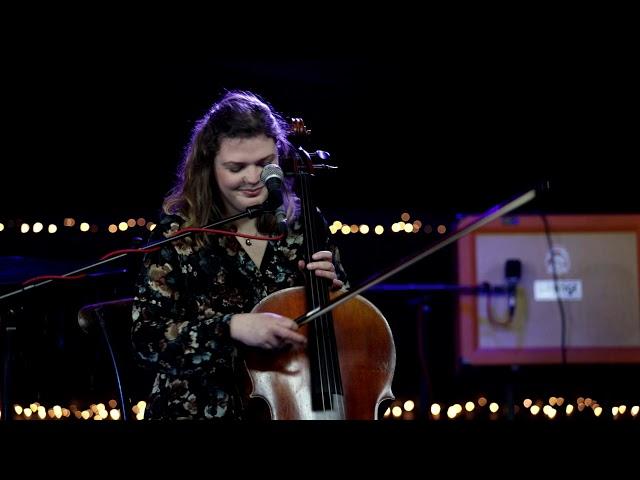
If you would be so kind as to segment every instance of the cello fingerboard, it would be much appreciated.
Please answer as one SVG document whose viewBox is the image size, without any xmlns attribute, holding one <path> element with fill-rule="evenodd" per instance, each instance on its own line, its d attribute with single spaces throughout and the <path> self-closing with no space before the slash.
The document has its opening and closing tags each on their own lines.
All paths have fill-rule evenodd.
<svg viewBox="0 0 640 480">
<path fill-rule="evenodd" d="M 335 335 L 332 316 L 329 314 L 317 319 L 312 326 L 309 333 L 308 350 L 311 381 L 312 405 L 313 411 L 333 410 L 333 396 L 343 394 L 339 362 L 335 340 Z"/>
</svg>

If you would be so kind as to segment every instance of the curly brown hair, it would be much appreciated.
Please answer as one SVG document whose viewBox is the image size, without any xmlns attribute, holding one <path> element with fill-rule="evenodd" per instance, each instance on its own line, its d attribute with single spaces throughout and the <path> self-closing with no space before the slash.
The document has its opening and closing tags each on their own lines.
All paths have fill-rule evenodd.
<svg viewBox="0 0 640 480">
<path fill-rule="evenodd" d="M 250 138 L 260 135 L 264 135 L 274 140 L 280 159 L 286 158 L 292 152 L 292 147 L 287 137 L 290 132 L 289 126 L 277 112 L 265 101 L 253 93 L 245 91 L 229 91 L 195 124 L 191 138 L 185 149 L 184 157 L 178 168 L 176 182 L 165 199 L 162 207 L 165 214 L 179 215 L 185 219 L 185 227 L 193 226 L 197 227 L 204 226 L 216 220 L 223 218 L 221 210 L 222 200 L 217 182 L 213 181 L 214 160 L 219 150 L 222 138 Z M 299 200 L 293 192 L 290 182 L 285 181 L 283 190 L 284 204 L 290 222 L 297 217 Z M 275 217 L 271 214 L 263 214 L 258 219 L 258 230 L 265 233 L 273 232 L 275 228 Z"/>
</svg>

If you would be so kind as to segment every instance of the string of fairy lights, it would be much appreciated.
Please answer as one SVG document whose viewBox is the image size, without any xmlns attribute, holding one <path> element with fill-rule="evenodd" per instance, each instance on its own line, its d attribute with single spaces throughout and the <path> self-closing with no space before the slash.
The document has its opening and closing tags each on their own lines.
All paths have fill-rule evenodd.
<svg viewBox="0 0 640 480">
<path fill-rule="evenodd" d="M 0 222 L 0 232 L 10 232 L 12 231 L 23 234 L 34 234 L 45 233 L 54 234 L 63 230 L 78 231 L 82 233 L 96 233 L 105 231 L 112 234 L 120 232 L 125 232 L 130 229 L 139 228 L 144 228 L 152 232 L 156 225 L 153 221 L 148 221 L 143 217 L 136 218 L 131 218 L 106 225 L 102 225 L 85 221 L 79 221 L 72 217 L 65 217 L 60 224 L 56 223 L 44 223 L 39 221 L 31 222 L 20 220 L 9 220 L 5 222 Z"/>
<path fill-rule="evenodd" d="M 415 400 L 408 399 L 395 399 L 383 414 L 384 421 L 426 419 L 432 421 L 474 420 L 483 419 L 495 420 L 518 417 L 543 418 L 550 421 L 566 418 L 593 418 L 640 421 L 640 404 L 612 403 L 606 406 L 589 397 L 578 397 L 571 402 L 562 397 L 551 397 L 544 399 L 525 398 L 521 402 L 510 405 L 489 400 L 481 395 L 476 399 L 451 404 L 433 403 L 418 410 Z M 26 235 L 55 234 L 64 231 L 75 231 L 81 233 L 104 233 L 115 234 L 143 230 L 153 231 L 157 223 L 142 217 L 124 219 L 108 223 L 93 222 L 66 216 L 61 222 L 50 222 L 15 220 L 0 221 L 0 235 L 13 233 Z M 105 403 L 96 403 L 80 409 L 75 403 L 67 407 L 56 405 L 48 407 L 37 402 L 26 405 L 14 404 L 12 413 L 15 420 L 43 420 L 118 421 L 122 420 L 121 410 L 116 401 L 112 399 Z M 332 235 L 382 235 L 386 233 L 399 234 L 446 234 L 449 228 L 443 223 L 427 222 L 414 218 L 407 212 L 401 212 L 398 221 L 387 224 L 350 223 L 335 219 L 328 227 Z M 143 420 L 146 406 L 145 401 L 139 401 L 131 407 L 132 419 Z"/>
<path fill-rule="evenodd" d="M 91 233 L 107 232 L 111 234 L 122 233 L 132 229 L 145 229 L 151 231 L 156 227 L 156 223 L 143 217 L 124 219 L 108 223 L 93 222 L 66 216 L 61 222 L 26 221 L 21 219 L 13 219 L 0 221 L 0 233 L 8 233 L 13 232 L 21 234 L 54 234 L 64 230 Z M 400 220 L 386 225 L 380 224 L 370 225 L 366 223 L 352 223 L 334 220 L 329 227 L 330 232 L 334 235 L 338 234 L 347 235 L 358 233 L 364 235 L 370 234 L 381 235 L 386 232 L 397 233 L 404 233 L 445 234 L 449 228 L 444 223 L 424 223 L 419 219 L 411 219 L 411 215 L 406 211 L 399 215 Z"/>
<path fill-rule="evenodd" d="M 552 396 L 547 399 L 536 399 L 526 398 L 514 405 L 501 404 L 481 396 L 474 400 L 450 404 L 432 403 L 426 413 L 418 413 L 414 399 L 396 400 L 385 410 L 382 420 L 416 420 L 425 418 L 430 421 L 448 421 L 501 420 L 519 417 L 538 418 L 551 421 L 565 418 L 580 419 L 595 418 L 618 421 L 640 421 L 640 405 L 628 405 L 624 403 L 613 403 L 607 407 L 589 397 L 579 397 L 570 402 L 563 397 Z M 36 401 L 28 405 L 13 404 L 13 420 L 43 420 L 118 421 L 123 420 L 117 401 L 113 399 L 106 403 L 94 403 L 83 409 L 74 404 L 67 407 L 56 405 L 48 407 Z M 147 403 L 142 400 L 130 407 L 133 414 L 131 420 L 143 420 Z"/>
<path fill-rule="evenodd" d="M 88 408 L 82 409 L 73 403 L 68 407 L 62 407 L 59 405 L 48 407 L 38 402 L 34 402 L 27 405 L 13 404 L 13 420 L 63 420 L 67 419 L 88 420 L 111 420 L 116 421 L 122 419 L 121 411 L 116 400 L 112 399 L 105 403 L 98 403 L 89 405 Z M 143 420 L 146 407 L 146 401 L 139 401 L 130 408 L 136 420 Z"/>
<path fill-rule="evenodd" d="M 608 408 L 589 397 L 577 397 L 575 401 L 569 402 L 563 397 L 550 396 L 547 400 L 526 398 L 518 404 L 511 405 L 492 402 L 481 395 L 477 400 L 470 400 L 449 405 L 437 403 L 432 403 L 425 418 L 435 421 L 441 421 L 461 419 L 466 420 L 474 420 L 483 419 L 496 420 L 514 417 L 544 418 L 550 420 L 565 418 L 597 418 L 619 420 L 639 420 L 640 405 L 628 405 L 624 403 L 612 403 Z M 395 400 L 382 416 L 386 419 L 397 420 L 413 420 L 421 417 L 416 412 L 416 403 L 412 400 Z"/>
</svg>

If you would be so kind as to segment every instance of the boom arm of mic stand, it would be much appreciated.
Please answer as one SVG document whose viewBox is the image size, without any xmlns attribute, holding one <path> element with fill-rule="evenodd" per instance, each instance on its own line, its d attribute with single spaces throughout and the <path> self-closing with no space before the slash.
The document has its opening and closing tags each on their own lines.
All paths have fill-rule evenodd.
<svg viewBox="0 0 640 480">
<path fill-rule="evenodd" d="M 382 283 L 368 289 L 371 291 L 378 291 L 387 292 L 391 291 L 400 292 L 414 292 L 418 293 L 435 291 L 440 292 L 451 292 L 463 295 L 508 294 L 508 287 L 504 285 L 493 285 L 486 283 L 475 285 L 439 284 L 412 283 L 404 284 Z"/>
<path fill-rule="evenodd" d="M 266 203 L 256 207 L 249 207 L 245 212 L 221 219 L 201 228 L 209 229 L 243 218 L 254 218 L 262 213 L 276 210 Z M 106 264 L 124 257 L 129 253 L 122 253 L 122 254 L 102 260 L 90 265 L 85 266 L 70 272 L 60 275 L 62 277 L 68 277 L 76 275 Z M 13 296 L 45 285 L 54 281 L 48 279 L 37 283 L 31 284 L 9 293 L 0 296 L 0 301 Z M 185 232 L 144 246 L 140 249 L 152 248 L 187 236 L 192 234 L 192 232 Z"/>
</svg>

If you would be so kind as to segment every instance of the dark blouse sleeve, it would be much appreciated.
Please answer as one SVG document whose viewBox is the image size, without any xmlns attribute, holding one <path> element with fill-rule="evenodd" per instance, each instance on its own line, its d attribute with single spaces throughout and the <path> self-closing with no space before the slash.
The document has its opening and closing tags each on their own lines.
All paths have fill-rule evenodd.
<svg viewBox="0 0 640 480">
<path fill-rule="evenodd" d="M 232 314 L 209 311 L 205 318 L 198 316 L 187 292 L 187 269 L 182 261 L 184 255 L 188 255 L 191 243 L 191 237 L 186 241 L 177 240 L 163 245 L 160 250 L 146 255 L 136 282 L 136 294 L 134 298 L 132 314 L 132 342 L 138 360 L 141 365 L 163 372 L 174 374 L 186 374 L 197 373 L 205 369 L 211 370 L 217 364 L 221 363 L 221 356 L 229 354 L 230 349 L 235 348 L 229 333 L 229 324 Z M 155 229 L 159 231 L 157 238 L 163 238 L 179 229 L 181 222 L 180 217 L 164 217 Z"/>
</svg>

